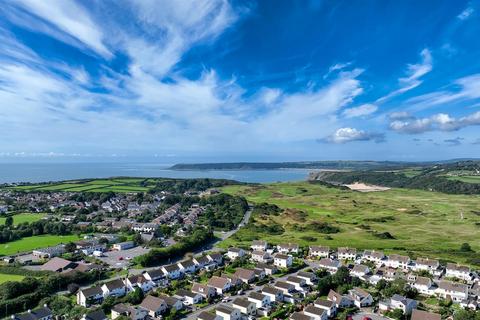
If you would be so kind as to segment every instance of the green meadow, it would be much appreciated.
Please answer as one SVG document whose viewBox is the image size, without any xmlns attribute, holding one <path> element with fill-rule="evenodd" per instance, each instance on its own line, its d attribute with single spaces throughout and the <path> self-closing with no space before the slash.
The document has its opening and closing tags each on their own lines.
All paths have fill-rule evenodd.
<svg viewBox="0 0 480 320">
<path fill-rule="evenodd" d="M 474 251 L 480 252 L 480 196 L 450 195 L 425 191 L 405 189 L 393 189 L 388 191 L 363 193 L 304 182 L 295 183 L 279 183 L 250 186 L 228 186 L 223 188 L 223 192 L 244 196 L 252 203 L 268 203 L 275 204 L 285 210 L 279 215 L 254 215 L 250 223 L 236 234 L 222 243 L 222 247 L 235 246 L 249 246 L 253 239 L 263 239 L 273 243 L 295 242 L 305 246 L 312 244 L 319 244 L 333 247 L 348 246 L 363 249 L 378 249 L 387 252 L 395 252 L 457 260 L 474 264 L 480 263 L 480 255 L 472 252 L 460 252 L 461 243 L 469 243 Z M 338 233 L 326 233 L 322 226 L 326 225 L 339 229 Z M 283 230 L 272 231 L 272 226 L 281 226 Z"/>
<path fill-rule="evenodd" d="M 3 282 L 14 281 L 20 281 L 25 278 L 21 275 L 9 274 L 4 274 L 0 273 L 0 284 L 5 283 Z"/>
<path fill-rule="evenodd" d="M 30 251 L 34 249 L 57 245 L 63 243 L 67 243 L 72 241 L 76 241 L 82 239 L 77 235 L 67 235 L 63 236 L 53 235 L 42 235 L 38 236 L 26 237 L 19 240 L 14 241 L 0 244 L 0 256 L 16 254 L 16 253 Z"/>
<path fill-rule="evenodd" d="M 13 217 L 14 225 L 18 225 L 18 224 L 27 222 L 29 223 L 41 220 L 42 218 L 46 216 L 46 214 L 40 213 L 23 213 L 19 214 L 16 214 L 11 217 Z M 4 224 L 6 219 L 5 217 L 0 217 L 0 225 Z"/>
</svg>

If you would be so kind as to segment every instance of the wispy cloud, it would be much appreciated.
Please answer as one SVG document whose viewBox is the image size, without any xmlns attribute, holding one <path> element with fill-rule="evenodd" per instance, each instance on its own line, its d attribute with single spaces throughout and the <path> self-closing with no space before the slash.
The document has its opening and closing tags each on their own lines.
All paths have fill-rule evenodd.
<svg viewBox="0 0 480 320">
<path fill-rule="evenodd" d="M 470 4 L 456 17 L 461 20 L 466 20 L 470 18 L 474 12 L 475 11 L 473 7 Z"/>
<path fill-rule="evenodd" d="M 375 105 L 371 104 L 364 104 L 357 107 L 355 107 L 344 110 L 342 114 L 347 118 L 350 118 L 361 117 L 369 115 L 377 111 L 378 109 L 379 108 Z"/>
<path fill-rule="evenodd" d="M 381 133 L 368 132 L 363 130 L 360 130 L 355 128 L 345 127 L 346 128 L 341 128 L 337 130 L 332 134 L 323 139 L 319 140 L 321 142 L 333 143 L 340 144 L 357 141 L 370 141 L 372 140 L 378 143 L 385 141 L 385 135 Z"/>
<path fill-rule="evenodd" d="M 414 134 L 418 134 L 430 131 L 456 131 L 469 126 L 475 126 L 480 125 L 480 112 L 477 112 L 464 117 L 454 118 L 447 114 L 441 113 L 433 115 L 427 118 L 412 118 L 404 120 L 395 120 L 390 123 L 390 129 L 399 133 Z"/>
<path fill-rule="evenodd" d="M 449 146 L 457 146 L 461 145 L 463 140 L 465 140 L 465 139 L 461 137 L 457 137 L 455 138 L 449 139 L 445 139 L 444 142 Z"/>
</svg>

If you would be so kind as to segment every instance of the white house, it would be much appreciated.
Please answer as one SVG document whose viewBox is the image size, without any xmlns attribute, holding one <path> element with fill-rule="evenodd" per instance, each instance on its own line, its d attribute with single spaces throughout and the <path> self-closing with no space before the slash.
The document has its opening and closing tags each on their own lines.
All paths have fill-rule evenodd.
<svg viewBox="0 0 480 320">
<path fill-rule="evenodd" d="M 251 249 L 254 251 L 266 251 L 268 246 L 268 245 L 266 241 L 259 240 L 255 240 L 252 242 Z"/>
<path fill-rule="evenodd" d="M 303 311 L 304 314 L 311 317 L 316 320 L 326 320 L 328 319 L 328 315 L 326 310 L 322 309 L 312 305 L 308 305 L 310 306 L 305 307 Z"/>
<path fill-rule="evenodd" d="M 336 314 L 337 311 L 336 304 L 332 301 L 327 300 L 319 298 L 318 299 L 314 301 L 314 306 L 321 309 L 326 310 L 328 317 L 333 318 Z"/>
<path fill-rule="evenodd" d="M 314 283 L 316 283 L 318 279 L 314 272 L 310 272 L 300 271 L 295 275 L 298 277 L 304 279 L 307 285 L 314 285 Z"/>
<path fill-rule="evenodd" d="M 153 288 L 155 284 L 153 281 L 148 280 L 145 276 L 141 275 L 134 275 L 129 277 L 125 280 L 125 284 L 128 290 L 131 291 L 135 290 L 136 288 L 140 288 L 143 292 L 147 292 L 153 289 Z"/>
<path fill-rule="evenodd" d="M 447 263 L 445 276 L 447 277 L 456 278 L 467 281 L 470 281 L 472 278 L 472 276 L 470 268 L 466 266 L 463 266 L 451 263 Z"/>
<path fill-rule="evenodd" d="M 333 290 L 330 290 L 327 298 L 328 300 L 334 302 L 336 306 L 336 308 L 342 308 L 349 307 L 353 305 L 353 301 L 349 296 L 345 296 L 338 293 Z"/>
<path fill-rule="evenodd" d="M 330 254 L 330 247 L 324 246 L 310 246 L 309 249 L 309 256 L 312 257 L 324 258 L 328 258 Z"/>
<path fill-rule="evenodd" d="M 333 260 L 329 258 L 322 258 L 318 263 L 319 268 L 321 268 L 325 269 L 331 273 L 335 273 L 339 269 L 341 265 L 340 261 L 336 260 Z"/>
<path fill-rule="evenodd" d="M 435 289 L 436 294 L 442 298 L 446 299 L 448 296 L 452 301 L 456 302 L 460 302 L 468 298 L 468 287 L 467 285 L 454 282 L 450 281 L 440 281 L 436 290 Z"/>
<path fill-rule="evenodd" d="M 271 302 L 269 296 L 258 292 L 250 292 L 250 293 L 248 296 L 248 300 L 254 303 L 255 303 L 257 308 L 263 308 L 269 306 Z"/>
<path fill-rule="evenodd" d="M 344 247 L 340 247 L 337 249 L 338 259 L 343 260 L 355 260 L 357 255 L 357 250 L 354 248 Z"/>
<path fill-rule="evenodd" d="M 268 253 L 264 251 L 253 251 L 251 254 L 251 260 L 256 261 L 254 262 L 266 263 L 270 262 L 272 259 L 271 255 Z"/>
<path fill-rule="evenodd" d="M 409 315 L 411 314 L 413 309 L 416 309 L 418 303 L 416 301 L 397 294 L 395 294 L 389 299 L 385 301 L 381 301 L 379 304 L 379 309 L 383 312 L 391 311 L 397 309 L 403 310 L 402 311 L 404 315 Z"/>
<path fill-rule="evenodd" d="M 233 308 L 240 310 L 241 313 L 248 316 L 252 316 L 256 314 L 256 310 L 257 308 L 255 303 L 243 297 L 237 297 L 232 303 Z"/>
<path fill-rule="evenodd" d="M 362 256 L 362 258 L 363 260 L 372 262 L 376 264 L 377 265 L 381 264 L 385 258 L 385 257 L 384 253 L 380 251 L 370 250 L 365 250 Z"/>
<path fill-rule="evenodd" d="M 397 269 L 398 268 L 404 269 L 408 269 L 411 260 L 408 256 L 404 256 L 396 254 L 393 254 L 389 256 L 385 263 L 386 266 L 389 267 Z"/>
<path fill-rule="evenodd" d="M 198 283 L 194 282 L 192 286 L 192 292 L 197 293 L 201 295 L 206 299 L 208 299 L 213 298 L 216 294 L 216 289 L 205 284 Z"/>
<path fill-rule="evenodd" d="M 368 266 L 360 264 L 356 264 L 351 271 L 350 274 L 359 278 L 363 278 L 368 274 L 370 273 L 370 270 Z"/>
<path fill-rule="evenodd" d="M 103 293 L 104 297 L 112 296 L 116 297 L 120 297 L 125 295 L 126 293 L 126 289 L 127 289 L 123 281 L 119 279 L 115 279 L 117 280 L 113 280 L 106 283 L 101 286 Z"/>
<path fill-rule="evenodd" d="M 133 241 L 125 241 L 127 242 L 122 242 L 114 244 L 112 246 L 114 250 L 120 251 L 130 249 L 134 247 L 135 245 Z"/>
<path fill-rule="evenodd" d="M 199 320 L 223 320 L 223 318 L 219 316 L 206 311 L 204 311 L 200 313 L 197 318 Z"/>
<path fill-rule="evenodd" d="M 359 308 L 365 307 L 369 306 L 373 304 L 373 298 L 368 292 L 361 288 L 356 287 L 350 290 L 349 291 L 349 296 L 353 301 L 355 306 Z"/>
<path fill-rule="evenodd" d="M 427 271 L 433 274 L 439 269 L 440 265 L 439 261 L 437 260 L 425 258 L 417 258 L 415 261 L 414 270 L 417 271 Z"/>
<path fill-rule="evenodd" d="M 221 317 L 222 317 L 223 320 L 240 320 L 242 317 L 240 310 L 238 309 L 233 308 L 225 304 L 220 304 L 216 309 L 216 314 Z"/>
<path fill-rule="evenodd" d="M 161 280 L 165 278 L 165 274 L 163 270 L 159 268 L 160 269 L 156 269 L 145 271 L 143 274 L 143 275 L 146 279 L 155 283 L 156 284 L 158 284 Z"/>
<path fill-rule="evenodd" d="M 182 300 L 184 305 L 192 305 L 200 303 L 203 301 L 203 296 L 197 293 L 188 290 L 180 289 L 176 292 L 175 296 Z"/>
<path fill-rule="evenodd" d="M 147 317 L 148 313 L 148 311 L 142 308 L 129 305 L 122 303 L 118 303 L 120 304 L 117 304 L 111 308 L 111 318 L 114 320 L 122 316 L 126 316 L 129 318 L 127 319 L 136 320 L 143 320 Z"/>
<path fill-rule="evenodd" d="M 167 304 L 166 303 L 163 299 L 149 295 L 148 296 L 147 295 L 139 306 L 141 308 L 147 311 L 149 316 L 153 317 L 151 318 L 156 318 L 164 313 L 168 308 Z"/>
<path fill-rule="evenodd" d="M 170 279 L 177 279 L 181 278 L 183 274 L 181 269 L 180 268 L 177 264 L 170 264 L 172 265 L 168 265 L 162 266 L 162 270 L 166 276 Z"/>
<path fill-rule="evenodd" d="M 274 255 L 274 265 L 281 268 L 288 268 L 292 265 L 293 261 L 293 260 L 292 256 L 279 253 L 278 253 Z"/>
<path fill-rule="evenodd" d="M 229 248 L 227 254 L 227 255 L 230 260 L 234 260 L 241 257 L 245 256 L 245 252 L 243 249 L 239 248 Z"/>
<path fill-rule="evenodd" d="M 269 296 L 271 302 L 282 302 L 284 298 L 284 294 L 283 291 L 277 288 L 275 288 L 271 286 L 264 286 L 262 290 L 262 294 Z"/>
<path fill-rule="evenodd" d="M 290 243 L 286 244 L 281 244 L 277 245 L 277 251 L 284 254 L 293 253 L 298 254 L 299 252 L 299 245 L 297 244 Z"/>
<path fill-rule="evenodd" d="M 431 279 L 426 277 L 423 277 L 419 276 L 412 285 L 413 289 L 414 288 L 421 294 L 431 296 L 429 295 L 434 295 L 435 291 L 433 287 L 433 283 Z"/>
<path fill-rule="evenodd" d="M 177 263 L 177 264 L 182 273 L 192 273 L 196 272 L 196 264 L 192 261 L 194 260 L 186 260 L 182 261 Z"/>
<path fill-rule="evenodd" d="M 102 302 L 104 298 L 103 291 L 101 287 L 102 286 L 97 286 L 89 288 L 80 290 L 79 290 L 76 295 L 77 303 L 78 304 L 84 307 L 89 307 L 90 305 L 97 304 Z"/>
<path fill-rule="evenodd" d="M 303 289 L 306 285 L 306 280 L 302 278 L 294 276 L 289 276 L 286 278 L 286 282 L 291 284 L 295 286 L 295 289 L 298 291 L 303 291 Z"/>
<path fill-rule="evenodd" d="M 231 286 L 230 280 L 226 278 L 222 277 L 214 276 L 209 279 L 207 286 L 214 288 L 216 290 L 217 294 L 221 295 L 229 290 Z"/>
<path fill-rule="evenodd" d="M 284 295 L 287 295 L 295 291 L 295 286 L 292 284 L 288 283 L 284 281 L 276 281 L 273 286 L 274 287 L 282 291 Z"/>
</svg>

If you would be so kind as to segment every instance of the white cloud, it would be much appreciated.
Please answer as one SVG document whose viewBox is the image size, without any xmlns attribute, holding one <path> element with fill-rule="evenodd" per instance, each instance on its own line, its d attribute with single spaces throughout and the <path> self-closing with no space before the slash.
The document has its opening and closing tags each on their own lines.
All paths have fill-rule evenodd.
<svg viewBox="0 0 480 320">
<path fill-rule="evenodd" d="M 383 134 L 369 132 L 362 130 L 354 129 L 356 128 L 344 127 L 346 128 L 341 128 L 337 130 L 331 135 L 322 140 L 325 142 L 335 143 L 339 144 L 356 141 L 368 141 L 372 140 L 376 142 L 383 142 L 385 138 Z"/>
<path fill-rule="evenodd" d="M 470 126 L 475 126 L 480 125 L 480 111 L 467 116 L 455 118 L 447 114 L 441 113 L 433 115 L 427 118 L 416 118 L 404 120 L 396 120 L 390 123 L 390 129 L 400 133 L 413 134 L 418 134 L 430 131 L 455 131 Z"/>
<path fill-rule="evenodd" d="M 378 109 L 379 108 L 375 105 L 371 104 L 363 104 L 363 105 L 356 107 L 347 109 L 341 114 L 347 118 L 352 118 L 366 116 L 371 114 L 377 111 Z"/>
<path fill-rule="evenodd" d="M 474 12 L 475 11 L 473 7 L 469 6 L 463 10 L 457 17 L 458 19 L 463 20 L 467 20 Z"/>
</svg>

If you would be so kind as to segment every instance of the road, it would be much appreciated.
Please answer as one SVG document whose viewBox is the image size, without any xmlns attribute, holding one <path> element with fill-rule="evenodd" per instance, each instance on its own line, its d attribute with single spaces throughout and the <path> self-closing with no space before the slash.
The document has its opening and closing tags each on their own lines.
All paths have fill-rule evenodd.
<svg viewBox="0 0 480 320">
<path fill-rule="evenodd" d="M 218 242 L 222 241 L 230 237 L 240 230 L 240 228 L 241 228 L 247 224 L 248 224 L 252 212 L 252 208 L 250 206 L 250 209 L 246 211 L 246 212 L 242 220 L 239 224 L 236 229 L 226 232 L 221 233 L 220 240 L 216 241 Z"/>
</svg>

